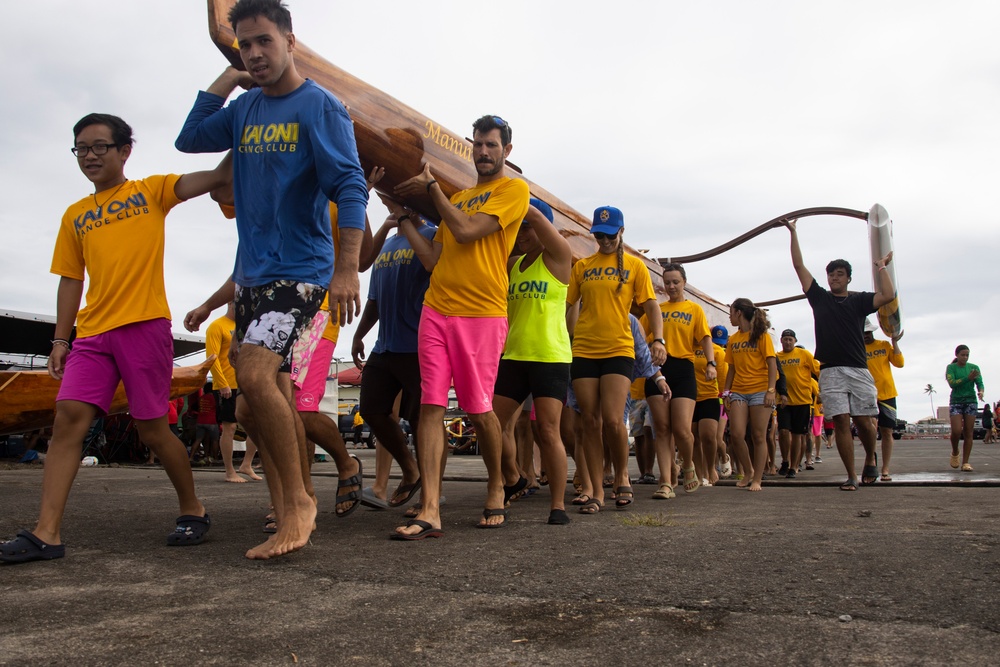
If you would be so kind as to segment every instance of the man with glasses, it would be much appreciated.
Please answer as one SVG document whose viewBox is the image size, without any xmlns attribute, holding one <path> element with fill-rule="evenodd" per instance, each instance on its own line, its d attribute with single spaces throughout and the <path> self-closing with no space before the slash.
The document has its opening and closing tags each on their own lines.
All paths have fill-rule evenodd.
<svg viewBox="0 0 1000 667">
<path fill-rule="evenodd" d="M 317 511 L 303 480 L 298 452 L 305 447 L 303 427 L 294 407 L 292 349 L 308 357 L 320 336 L 310 334 L 321 322 L 316 316 L 329 289 L 330 312 L 339 313 L 341 324 L 350 323 L 360 310 L 359 259 L 368 195 L 365 178 L 361 169 L 351 120 L 344 106 L 327 91 L 298 74 L 293 57 L 296 42 L 288 9 L 278 0 L 239 0 L 228 13 L 246 72 L 229 67 L 205 92 L 200 92 L 175 144 L 183 152 L 234 152 L 234 192 L 239 244 L 233 278 L 236 284 L 236 339 L 239 345 L 235 365 L 241 392 L 237 404 L 237 416 L 260 450 L 279 530 L 269 540 L 245 553 L 249 559 L 269 559 L 303 548 L 314 530 Z M 341 249 L 335 263 L 328 202 L 337 204 Z M 237 86 L 248 87 L 258 86 L 222 106 Z"/>
<path fill-rule="evenodd" d="M 432 176 L 429 163 L 423 172 L 397 186 L 396 193 L 402 196 L 430 196 L 443 220 L 432 242 L 402 227 L 417 254 L 431 253 L 433 269 L 419 324 L 418 356 L 421 375 L 421 401 L 418 434 L 418 460 L 422 483 L 421 512 L 391 536 L 396 539 L 413 540 L 442 536 L 439 503 L 445 446 L 442 425 L 452 381 L 460 406 L 470 415 L 482 450 L 500 453 L 502 445 L 501 425 L 492 409 L 494 385 L 508 327 L 507 314 L 508 273 L 506 264 L 529 205 L 529 188 L 523 180 L 507 177 L 505 161 L 511 150 L 511 128 L 501 117 L 486 115 L 474 122 L 472 155 L 477 174 L 477 185 L 448 198 Z M 500 525 L 508 497 L 527 484 L 523 477 L 514 487 L 504 487 L 502 479 L 491 479 L 488 492 L 486 522 Z M 391 209 L 398 219 L 411 214 L 400 208 Z"/>
<path fill-rule="evenodd" d="M 167 417 L 173 361 L 173 340 L 163 274 L 165 216 L 176 204 L 224 185 L 230 178 L 226 159 L 215 170 L 184 175 L 160 175 L 129 181 L 123 169 L 133 150 L 132 128 L 116 115 L 90 114 L 75 124 L 73 151 L 81 171 L 94 185 L 94 192 L 66 209 L 57 236 L 51 271 L 60 277 L 57 298 L 57 321 L 48 364 L 49 375 L 62 382 L 56 400 L 56 414 L 43 477 L 40 514 L 34 531 L 22 530 L 14 540 L 0 544 L 0 561 L 14 563 L 61 558 L 66 554 L 60 535 L 63 514 L 80 462 L 83 441 L 94 418 L 107 413 L 120 380 L 124 386 L 139 436 L 161 462 L 177 492 L 181 515 L 166 542 L 173 547 L 202 543 L 211 522 L 197 496 L 185 447 L 169 428 Z M 89 278 L 86 308 L 80 309 L 85 278 Z M 97 536 L 92 541 L 117 540 L 119 536 Z M 70 343 L 75 320 L 77 324 L 76 339 Z"/>
</svg>

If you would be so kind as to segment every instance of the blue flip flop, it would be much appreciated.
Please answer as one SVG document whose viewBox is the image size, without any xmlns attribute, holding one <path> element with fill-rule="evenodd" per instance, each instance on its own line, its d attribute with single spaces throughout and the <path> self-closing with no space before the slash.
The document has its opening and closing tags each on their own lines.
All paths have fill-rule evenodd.
<svg viewBox="0 0 1000 667">
<path fill-rule="evenodd" d="M 40 560 L 50 560 L 65 557 L 65 545 L 51 545 L 42 541 L 28 530 L 21 530 L 15 539 L 0 544 L 0 562 L 9 563 L 22 563 Z"/>
</svg>

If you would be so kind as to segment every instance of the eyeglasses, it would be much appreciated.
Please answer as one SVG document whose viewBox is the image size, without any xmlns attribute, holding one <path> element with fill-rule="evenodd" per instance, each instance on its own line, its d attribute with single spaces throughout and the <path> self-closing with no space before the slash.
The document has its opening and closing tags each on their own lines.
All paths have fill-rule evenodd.
<svg viewBox="0 0 1000 667">
<path fill-rule="evenodd" d="M 91 146 L 82 145 L 74 147 L 70 149 L 75 156 L 79 158 L 85 157 L 90 151 L 96 156 L 100 156 L 106 154 L 110 148 L 118 149 L 119 147 L 115 144 L 97 143 Z"/>
<path fill-rule="evenodd" d="M 601 232 L 594 232 L 593 235 L 596 240 L 600 241 L 608 239 L 613 239 L 617 237 L 617 233 L 613 234 L 609 234 Z"/>
</svg>

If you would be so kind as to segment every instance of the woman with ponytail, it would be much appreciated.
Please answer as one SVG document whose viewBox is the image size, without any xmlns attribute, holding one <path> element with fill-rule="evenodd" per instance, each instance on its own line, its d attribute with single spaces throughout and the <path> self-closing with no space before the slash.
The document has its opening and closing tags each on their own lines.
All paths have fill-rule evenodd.
<svg viewBox="0 0 1000 667">
<path fill-rule="evenodd" d="M 759 491 L 768 455 L 766 439 L 768 423 L 775 404 L 777 373 L 776 355 L 768 330 L 770 326 L 766 313 L 747 298 L 738 298 L 730 306 L 730 323 L 740 329 L 729 338 L 725 359 L 729 366 L 722 394 L 729 419 L 731 442 L 744 472 L 744 478 L 736 484 L 739 488 L 749 486 L 750 491 Z M 754 449 L 754 456 L 751 464 L 746 440 L 748 422 Z"/>
<path fill-rule="evenodd" d="M 648 269 L 640 258 L 624 253 L 622 234 L 624 226 L 621 210 L 605 205 L 595 211 L 591 232 L 598 244 L 598 252 L 577 262 L 572 271 L 567 298 L 570 308 L 568 313 L 573 353 L 571 378 L 583 425 L 578 455 L 582 453 L 586 462 L 587 474 L 581 478 L 581 494 L 572 502 L 580 506 L 580 513 L 595 514 L 604 506 L 603 474 L 604 464 L 604 442 L 608 445 L 614 467 L 616 508 L 625 509 L 634 499 L 628 471 L 628 441 L 623 417 L 635 360 L 634 344 L 628 314 L 633 303 L 642 307 L 650 321 L 653 338 L 650 348 L 652 362 L 658 366 L 664 363 L 666 354 L 659 308 Z"/>
</svg>

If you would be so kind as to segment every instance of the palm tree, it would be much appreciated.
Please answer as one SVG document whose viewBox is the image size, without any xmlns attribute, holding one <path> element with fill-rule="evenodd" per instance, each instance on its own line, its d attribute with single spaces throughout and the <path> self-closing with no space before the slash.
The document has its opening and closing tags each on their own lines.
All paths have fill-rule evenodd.
<svg viewBox="0 0 1000 667">
<path fill-rule="evenodd" d="M 934 407 L 933 399 L 933 395 L 936 391 L 931 384 L 927 384 L 924 390 L 924 393 L 928 394 L 931 403 L 932 411 L 931 416 L 932 420 L 936 420 L 936 415 Z"/>
</svg>

